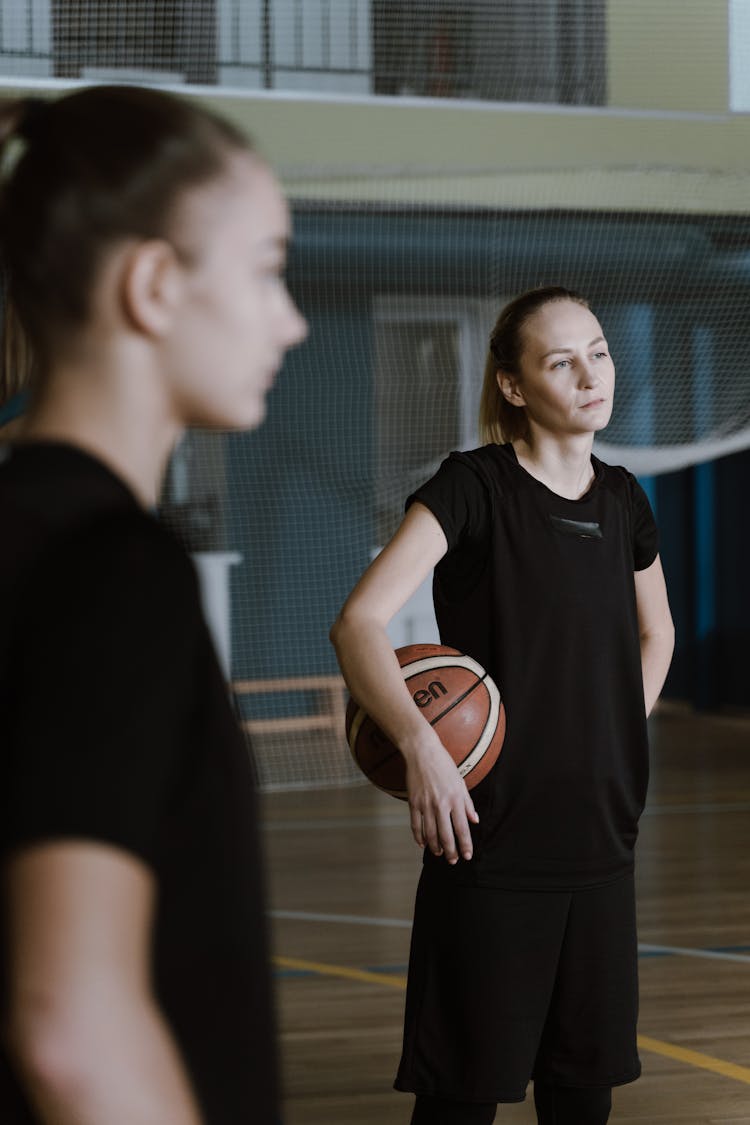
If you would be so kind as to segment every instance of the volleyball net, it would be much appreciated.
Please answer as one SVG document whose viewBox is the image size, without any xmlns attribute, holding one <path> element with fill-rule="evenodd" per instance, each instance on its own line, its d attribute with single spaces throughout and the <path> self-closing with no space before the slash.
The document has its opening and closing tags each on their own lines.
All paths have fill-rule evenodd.
<svg viewBox="0 0 750 1125">
<path fill-rule="evenodd" d="M 105 4 L 19 1 L 1 6 L 0 73 L 7 85 L 55 91 L 71 81 L 142 81 L 209 93 L 218 112 L 225 106 L 252 131 L 275 95 L 286 108 L 335 93 L 360 106 L 363 136 L 320 137 L 320 148 L 336 159 L 287 151 L 275 162 L 294 207 L 295 240 L 289 267 L 289 286 L 311 323 L 311 337 L 285 363 L 263 428 L 251 434 L 187 434 L 174 454 L 164 491 L 162 515 L 181 534 L 198 562 L 222 658 L 253 742 L 262 786 L 272 789 L 358 781 L 343 736 L 344 693 L 326 634 L 350 587 L 398 525 L 406 495 L 434 471 L 448 451 L 477 443 L 477 410 L 488 336 L 503 301 L 536 284 L 562 284 L 587 295 L 604 328 L 616 364 L 618 384 L 613 421 L 596 445 L 600 456 L 649 479 L 750 448 L 750 382 L 745 369 L 750 340 L 750 166 L 723 161 L 714 138 L 731 126 L 727 114 L 696 112 L 693 120 L 707 160 L 693 150 L 683 164 L 637 159 L 637 144 L 623 156 L 605 143 L 613 69 L 642 60 L 643 45 L 624 34 L 615 53 L 611 25 L 628 5 L 554 0 L 386 3 L 375 0 L 288 0 Z M 428 589 L 423 587 L 391 626 L 393 644 L 437 640 Z M 525 141 L 510 151 L 488 146 L 481 161 L 467 132 L 512 114 Z M 568 152 L 553 139 L 571 116 L 603 141 Z M 686 3 L 685 15 L 711 51 L 709 6 Z M 399 147 L 368 112 L 380 94 L 388 98 L 389 130 L 402 135 Z M 689 113 L 660 118 L 661 129 L 691 129 Z M 415 122 L 437 134 L 432 148 L 409 132 Z M 647 45 L 654 54 L 674 49 L 666 26 L 663 41 Z M 534 135 L 547 139 L 542 153 L 530 151 Z M 636 113 L 632 129 L 654 127 Z"/>
</svg>

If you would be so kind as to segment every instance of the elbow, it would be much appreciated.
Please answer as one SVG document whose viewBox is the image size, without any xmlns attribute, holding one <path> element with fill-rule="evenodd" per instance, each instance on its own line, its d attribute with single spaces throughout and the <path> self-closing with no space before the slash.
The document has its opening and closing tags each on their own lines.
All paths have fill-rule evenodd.
<svg viewBox="0 0 750 1125">
<path fill-rule="evenodd" d="M 331 626 L 329 632 L 329 639 L 337 653 L 340 651 L 341 635 L 345 630 L 343 614 L 343 609 L 337 617 Z"/>
<path fill-rule="evenodd" d="M 79 1103 L 87 1088 L 91 1075 L 91 1070 L 97 1057 L 94 1043 L 85 1044 L 67 1019 L 52 1012 L 23 1012 L 11 1017 L 5 1027 L 5 1037 L 10 1056 L 22 1085 L 34 1102 L 38 1097 L 48 1098 L 52 1096 L 72 1105 Z"/>
<path fill-rule="evenodd" d="M 347 602 L 342 608 L 331 626 L 329 633 L 329 638 L 333 646 L 338 653 L 346 642 L 347 637 L 356 626 L 357 620 L 357 615 Z"/>
<path fill-rule="evenodd" d="M 371 635 L 373 630 L 383 626 L 378 619 L 373 617 L 362 607 L 346 603 L 331 626 L 329 633 L 329 638 L 337 654 L 339 660 L 348 653 L 352 646 L 356 646 L 365 635 Z"/>
<path fill-rule="evenodd" d="M 329 631 L 329 639 L 334 648 L 337 648 L 337 642 L 340 635 L 342 622 L 342 613 L 339 614 L 332 624 Z"/>
<path fill-rule="evenodd" d="M 644 631 L 640 635 L 640 644 L 642 653 L 649 652 L 665 660 L 669 664 L 673 655 L 675 644 L 675 630 L 671 619 L 662 623 L 658 628 L 654 628 Z"/>
<path fill-rule="evenodd" d="M 675 645 L 675 628 L 671 618 L 666 629 L 666 641 L 669 647 L 670 657 L 674 651 Z"/>
<path fill-rule="evenodd" d="M 648 627 L 640 630 L 640 640 L 642 645 L 653 644 L 657 644 L 661 647 L 673 649 L 675 641 L 675 630 L 673 621 L 670 614 L 662 620 Z"/>
<path fill-rule="evenodd" d="M 670 658 L 673 653 L 675 645 L 675 628 L 671 616 L 668 621 L 664 623 L 661 632 L 662 643 Z"/>
</svg>

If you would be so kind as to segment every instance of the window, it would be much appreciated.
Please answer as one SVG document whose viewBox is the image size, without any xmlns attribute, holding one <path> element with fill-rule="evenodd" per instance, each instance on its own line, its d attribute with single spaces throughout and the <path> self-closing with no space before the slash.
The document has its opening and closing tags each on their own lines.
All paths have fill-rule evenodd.
<svg viewBox="0 0 750 1125">
<path fill-rule="evenodd" d="M 605 0 L 468 0 L 462 3 L 455 0 L 373 0 L 375 73 L 374 93 L 466 98 L 506 101 L 598 105 L 606 102 L 605 46 Z"/>
<path fill-rule="evenodd" d="M 165 0 L 157 5 L 151 0 L 129 0 L 125 3 L 113 3 L 109 0 L 79 0 L 74 4 L 61 0 L 52 0 L 54 71 L 55 77 L 100 79 L 108 77 L 142 81 L 146 78 L 162 82 L 215 83 L 217 79 L 216 9 L 213 0 Z"/>
<path fill-rule="evenodd" d="M 495 303 L 445 298 L 405 298 L 389 297 L 376 300 L 374 318 L 375 442 L 375 532 L 379 546 L 389 539 L 402 519 L 404 498 L 436 469 L 438 464 L 451 450 L 476 444 L 477 416 L 488 334 L 496 314 Z"/>
</svg>

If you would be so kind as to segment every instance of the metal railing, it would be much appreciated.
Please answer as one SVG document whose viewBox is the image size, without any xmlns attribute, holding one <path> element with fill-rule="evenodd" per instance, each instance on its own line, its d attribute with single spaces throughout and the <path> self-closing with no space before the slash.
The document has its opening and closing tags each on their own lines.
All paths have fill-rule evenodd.
<svg viewBox="0 0 750 1125">
<path fill-rule="evenodd" d="M 118 4 L 95 0 L 0 0 L 0 71 L 1 75 L 101 78 L 107 75 L 253 88 L 426 96 L 597 105 L 605 101 L 605 0 L 379 0 L 159 0 L 131 0 Z"/>
</svg>

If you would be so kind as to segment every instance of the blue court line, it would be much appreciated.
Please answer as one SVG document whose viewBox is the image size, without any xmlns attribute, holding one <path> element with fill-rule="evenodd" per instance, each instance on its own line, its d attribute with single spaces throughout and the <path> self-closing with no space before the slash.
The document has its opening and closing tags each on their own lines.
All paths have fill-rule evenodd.
<svg viewBox="0 0 750 1125">
<path fill-rule="evenodd" d="M 638 951 L 641 958 L 676 956 L 750 964 L 750 945 L 745 944 L 715 947 L 686 947 L 662 943 L 639 942 Z M 411 919 L 404 919 L 376 916 L 338 914 L 319 912 L 280 910 L 270 910 L 268 916 L 281 920 L 314 923 L 352 925 L 411 929 Z M 366 970 L 352 970 L 358 972 L 388 972 L 383 967 Z M 286 968 L 298 972 L 297 966 L 287 965 Z M 299 971 L 308 972 L 304 966 L 300 966 Z"/>
<path fill-rule="evenodd" d="M 703 953 L 708 956 L 715 953 L 722 954 L 746 954 L 750 953 L 750 945 L 738 945 L 730 946 L 697 948 L 694 952 L 698 954 Z M 639 949 L 639 959 L 644 958 L 665 957 L 678 956 L 679 953 L 670 949 Z"/>
<path fill-rule="evenodd" d="M 750 945 L 717 945 L 704 948 L 682 950 L 678 947 L 668 946 L 661 948 L 657 946 L 646 946 L 638 951 L 639 961 L 646 961 L 656 957 L 669 957 L 690 956 L 705 957 L 707 961 L 723 960 L 722 953 L 730 958 L 732 953 L 750 955 Z M 385 973 L 389 975 L 406 972 L 408 966 L 404 963 L 394 965 L 368 965 L 360 966 L 360 971 L 367 973 Z M 317 976 L 318 974 L 310 970 L 300 969 L 282 969 L 278 966 L 273 973 L 280 980 L 302 979 L 306 976 Z M 741 964 L 747 960 L 743 955 Z"/>
<path fill-rule="evenodd" d="M 704 949 L 695 949 L 694 954 L 699 955 L 703 954 L 707 959 L 711 959 L 711 954 L 750 954 L 750 945 L 738 945 L 736 946 L 708 947 Z M 399 964 L 368 966 L 360 967 L 361 971 L 376 974 L 406 974 L 408 966 L 405 962 Z M 274 975 L 279 979 L 297 979 L 315 977 L 320 975 L 310 970 L 294 970 L 277 968 Z M 639 951 L 639 959 L 666 958 L 680 956 L 679 952 L 666 949 L 647 949 Z"/>
</svg>

